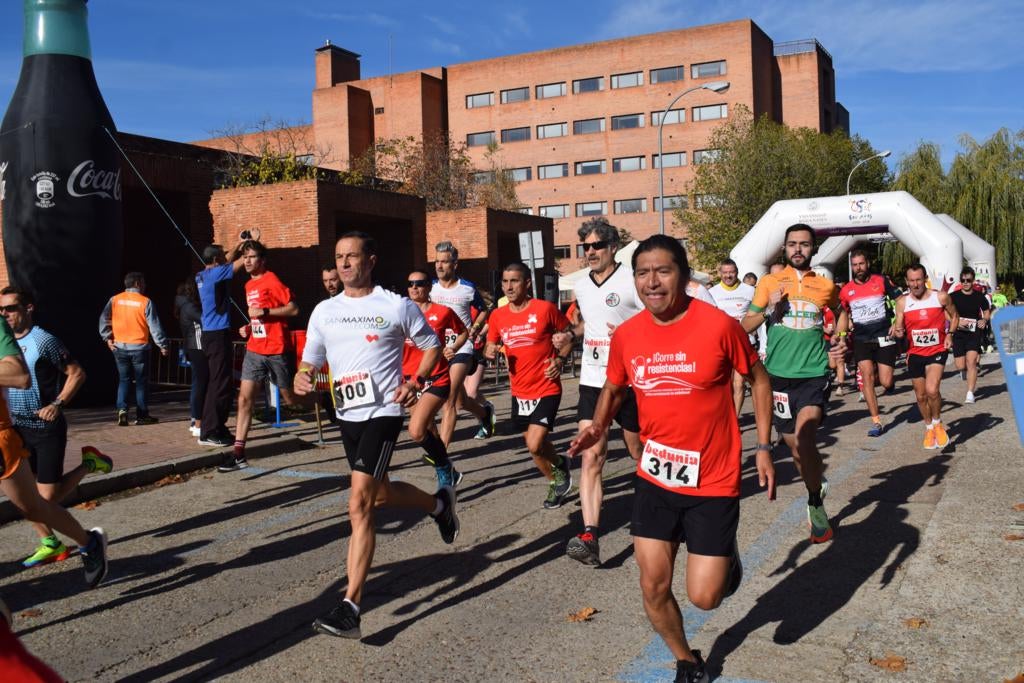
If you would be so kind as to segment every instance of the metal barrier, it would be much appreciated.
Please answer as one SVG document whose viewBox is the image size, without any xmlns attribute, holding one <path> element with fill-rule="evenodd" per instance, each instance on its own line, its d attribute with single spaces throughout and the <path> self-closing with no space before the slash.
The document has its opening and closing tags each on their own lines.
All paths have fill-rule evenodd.
<svg viewBox="0 0 1024 683">
<path fill-rule="evenodd" d="M 150 386 L 154 389 L 182 389 L 191 387 L 192 377 L 191 367 L 184 352 L 183 338 L 168 338 L 168 353 L 166 357 L 154 348 L 151 353 L 150 372 Z M 236 381 L 239 377 L 245 353 L 246 341 L 233 341 L 232 346 L 232 366 Z"/>
</svg>

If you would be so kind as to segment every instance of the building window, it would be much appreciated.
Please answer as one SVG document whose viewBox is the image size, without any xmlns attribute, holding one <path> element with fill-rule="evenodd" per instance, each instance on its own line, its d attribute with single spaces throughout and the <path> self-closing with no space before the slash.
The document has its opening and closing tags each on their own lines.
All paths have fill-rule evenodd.
<svg viewBox="0 0 1024 683">
<path fill-rule="evenodd" d="M 618 130 L 644 127 L 644 121 L 645 117 L 641 114 L 630 114 L 611 117 L 612 130 Z"/>
<path fill-rule="evenodd" d="M 717 61 L 691 65 L 691 78 L 696 79 L 727 75 L 726 60 Z"/>
<path fill-rule="evenodd" d="M 685 109 L 673 109 L 668 111 L 664 121 L 665 125 L 676 124 L 685 122 Z M 662 116 L 665 112 L 663 111 L 651 112 L 651 122 L 652 126 L 657 126 Z"/>
<path fill-rule="evenodd" d="M 538 166 L 538 179 L 548 179 L 559 178 L 568 176 L 568 164 L 565 163 L 558 164 L 542 165 Z"/>
<path fill-rule="evenodd" d="M 721 153 L 721 149 L 707 149 L 705 150 L 695 150 L 693 154 L 693 164 L 713 163 L 719 160 Z"/>
<path fill-rule="evenodd" d="M 533 215 L 533 211 L 532 207 L 521 207 L 517 209 L 516 208 L 516 212 L 527 215 Z"/>
<path fill-rule="evenodd" d="M 687 208 L 688 204 L 688 197 L 685 195 L 667 195 L 665 198 L 665 210 L 672 210 L 678 208 Z M 654 197 L 654 210 L 656 213 L 661 211 L 661 197 Z"/>
<path fill-rule="evenodd" d="M 581 175 L 602 174 L 606 173 L 606 160 L 596 160 L 594 161 L 590 161 L 576 162 L 575 167 L 575 175 Z"/>
<path fill-rule="evenodd" d="M 374 110 L 374 114 L 376 115 L 380 115 L 384 114 L 386 108 L 382 107 L 375 107 Z"/>
<path fill-rule="evenodd" d="M 567 122 L 542 125 L 537 126 L 537 139 L 544 139 L 565 136 L 568 134 Z"/>
<path fill-rule="evenodd" d="M 643 72 L 633 72 L 631 73 L 619 74 L 611 76 L 611 88 L 614 89 L 643 86 Z"/>
<path fill-rule="evenodd" d="M 597 133 L 605 131 L 605 118 L 597 118 L 595 119 L 590 119 L 574 121 L 573 130 L 574 135 Z"/>
<path fill-rule="evenodd" d="M 642 156 L 635 156 L 631 157 L 613 158 L 613 173 L 643 170 L 646 168 L 646 157 Z"/>
<path fill-rule="evenodd" d="M 531 139 L 531 132 L 530 127 L 519 127 L 521 128 L 503 129 L 501 132 L 501 142 L 504 143 L 527 141 Z"/>
<path fill-rule="evenodd" d="M 650 83 L 653 84 L 676 81 L 684 80 L 685 74 L 685 67 L 681 65 L 679 66 L 669 67 L 650 70 Z"/>
<path fill-rule="evenodd" d="M 678 152 L 674 153 L 664 153 L 664 167 L 677 167 L 687 165 L 686 152 Z M 661 166 L 659 155 L 655 154 L 652 156 L 653 168 L 660 168 Z"/>
<path fill-rule="evenodd" d="M 486 146 L 495 142 L 495 135 L 494 131 L 487 131 L 467 134 L 467 146 Z"/>
<path fill-rule="evenodd" d="M 466 107 L 467 109 L 491 106 L 494 104 L 494 92 L 489 92 L 487 93 L 475 94 L 466 96 Z"/>
<path fill-rule="evenodd" d="M 576 217 L 590 216 L 607 215 L 607 201 L 602 201 L 598 202 L 576 203 Z"/>
<path fill-rule="evenodd" d="M 638 199 L 616 200 L 613 203 L 613 209 L 615 214 L 642 213 L 647 211 L 647 202 L 645 197 Z"/>
<path fill-rule="evenodd" d="M 573 81 L 573 93 L 576 94 L 603 91 L 604 89 L 604 77 L 593 77 Z"/>
<path fill-rule="evenodd" d="M 543 99 L 564 96 L 566 93 L 566 84 L 564 82 L 541 85 L 536 86 L 536 99 Z"/>
<path fill-rule="evenodd" d="M 577 258 L 585 258 L 586 254 L 584 250 L 584 245 L 579 243 L 576 246 L 576 254 Z"/>
<path fill-rule="evenodd" d="M 472 179 L 475 184 L 489 184 L 494 182 L 495 176 L 494 171 L 484 171 L 482 172 L 474 172 L 472 175 Z"/>
<path fill-rule="evenodd" d="M 540 216 L 555 219 L 569 217 L 569 205 L 565 204 L 556 205 L 540 206 L 539 211 Z"/>
<path fill-rule="evenodd" d="M 532 180 L 532 167 L 522 167 L 520 168 L 514 168 L 508 170 L 509 177 L 515 182 L 522 182 Z"/>
<path fill-rule="evenodd" d="M 714 207 L 719 207 L 724 206 L 724 200 L 719 196 L 711 194 L 695 195 L 695 208 Z"/>
<path fill-rule="evenodd" d="M 727 104 L 721 104 L 719 105 L 714 105 L 695 107 L 692 108 L 692 120 L 695 122 L 709 120 L 722 119 L 727 117 Z"/>
<path fill-rule="evenodd" d="M 502 104 L 506 104 L 527 101 L 529 100 L 529 87 L 521 87 L 501 91 L 500 95 Z"/>
<path fill-rule="evenodd" d="M 555 245 L 554 250 L 554 259 L 567 259 L 571 257 L 571 249 L 570 245 Z"/>
</svg>

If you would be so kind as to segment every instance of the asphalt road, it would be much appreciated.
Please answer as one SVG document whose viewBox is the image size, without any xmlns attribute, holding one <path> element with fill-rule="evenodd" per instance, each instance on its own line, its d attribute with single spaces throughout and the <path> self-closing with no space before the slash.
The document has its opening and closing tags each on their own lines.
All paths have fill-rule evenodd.
<svg viewBox="0 0 1024 683">
<path fill-rule="evenodd" d="M 334 606 L 344 585 L 348 476 L 339 441 L 252 461 L 252 469 L 228 475 L 201 470 L 182 482 L 101 499 L 95 509 L 73 511 L 86 526 L 103 525 L 111 537 L 109 579 L 98 590 L 83 593 L 78 559 L 24 571 L 18 563 L 35 542 L 23 521 L 0 527 L 0 594 L 17 614 L 16 629 L 27 646 L 71 680 L 450 681 L 543 681 L 670 680 L 674 663 L 643 615 L 628 529 L 633 465 L 617 440 L 607 469 L 601 568 L 587 568 L 564 557 L 564 545 L 581 524 L 577 498 L 558 511 L 542 510 L 545 488 L 518 435 L 500 434 L 485 442 L 470 438 L 476 427 L 463 419 L 454 451 L 456 466 L 466 474 L 458 501 L 463 530 L 454 546 L 443 545 L 433 521 L 391 510 L 380 514 L 377 552 L 363 601 L 362 642 L 315 635 L 309 623 Z M 879 439 L 868 439 L 866 409 L 852 397 L 835 399 L 821 438 L 832 488 L 825 504 L 837 529 L 834 541 L 818 547 L 807 544 L 803 489 L 787 453 L 775 452 L 781 489 L 774 503 L 756 490 L 751 419 L 744 419 L 744 489 L 739 536 L 747 575 L 738 593 L 711 614 L 686 604 L 681 561 L 675 584 L 692 641 L 726 681 L 1000 681 L 1024 672 L 1024 542 L 1005 539 L 1024 532 L 1024 513 L 1012 507 L 1024 501 L 1022 455 L 1001 371 L 991 366 L 981 379 L 978 404 L 962 406 L 963 383 L 947 374 L 945 418 L 954 442 L 942 452 L 921 449 L 921 427 L 908 382 L 900 372 L 898 394 L 880 399 L 890 429 Z M 434 475 L 407 440 L 394 456 L 393 477 L 434 490 Z M 555 441 L 563 449 L 574 431 L 575 380 L 568 380 Z M 488 389 L 504 419 L 508 417 L 507 389 Z M 588 621 L 574 622 L 568 616 L 588 607 L 597 610 Z"/>
</svg>

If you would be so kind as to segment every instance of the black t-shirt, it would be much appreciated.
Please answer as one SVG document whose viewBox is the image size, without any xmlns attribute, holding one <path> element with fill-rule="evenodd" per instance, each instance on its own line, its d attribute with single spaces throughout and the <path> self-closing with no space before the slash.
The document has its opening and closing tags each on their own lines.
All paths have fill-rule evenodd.
<svg viewBox="0 0 1024 683">
<path fill-rule="evenodd" d="M 961 319 L 970 319 L 977 320 L 982 318 L 982 311 L 987 311 L 990 307 L 987 297 L 980 290 L 974 289 L 969 293 L 965 293 L 961 289 L 950 294 L 951 300 L 957 312 Z M 958 329 L 956 333 L 970 333 L 970 330 Z"/>
</svg>

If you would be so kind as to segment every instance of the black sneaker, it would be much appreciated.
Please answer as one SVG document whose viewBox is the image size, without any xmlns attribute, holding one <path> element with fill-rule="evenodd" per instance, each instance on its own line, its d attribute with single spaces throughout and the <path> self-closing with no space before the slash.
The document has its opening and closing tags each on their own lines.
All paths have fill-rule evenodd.
<svg viewBox="0 0 1024 683">
<path fill-rule="evenodd" d="M 723 597 L 729 597 L 734 594 L 741 584 L 743 575 L 743 568 L 738 549 L 734 549 L 734 552 L 730 559 L 729 576 L 729 582 Z"/>
<path fill-rule="evenodd" d="M 441 500 L 444 506 L 442 510 L 438 515 L 433 517 L 438 526 L 443 541 L 447 544 L 452 544 L 458 536 L 460 529 L 460 523 L 455 510 L 456 502 L 456 495 L 454 489 L 450 486 L 443 486 L 435 493 L 435 497 Z"/>
<path fill-rule="evenodd" d="M 159 422 L 159 419 L 152 416 L 146 415 L 137 417 L 134 424 L 140 426 L 156 424 Z"/>
<path fill-rule="evenodd" d="M 213 434 L 206 437 L 199 437 L 198 444 L 202 446 L 213 447 L 219 448 L 233 446 L 234 442 L 233 437 Z"/>
<path fill-rule="evenodd" d="M 96 587 L 105 577 L 108 571 L 107 548 L 107 538 L 103 528 L 95 527 L 88 532 L 92 542 L 92 549 L 87 553 L 84 549 L 80 549 L 79 553 L 82 559 L 85 575 L 86 585 L 91 589 Z"/>
<path fill-rule="evenodd" d="M 692 662 L 684 660 L 677 660 L 677 670 L 675 679 L 675 683 L 708 683 L 710 678 L 705 669 L 705 663 L 699 650 L 693 650 L 692 652 L 697 662 Z"/>
<path fill-rule="evenodd" d="M 481 424 L 481 433 L 483 433 L 483 438 L 487 438 L 494 435 L 495 428 L 495 407 L 490 401 L 484 401 L 483 409 L 484 407 L 485 417 Z"/>
<path fill-rule="evenodd" d="M 568 496 L 572 486 L 571 470 L 569 468 L 569 459 L 563 456 L 560 465 L 553 468 L 553 478 L 549 485 L 549 489 L 547 497 L 543 504 L 544 509 L 555 509 L 560 507 Z"/>
<path fill-rule="evenodd" d="M 571 539 L 567 544 L 566 553 L 569 557 L 586 565 L 597 566 L 600 564 L 598 539 L 591 532 L 584 532 Z"/>
<path fill-rule="evenodd" d="M 117 416 L 117 426 L 128 426 L 129 424 L 128 415 L 127 410 L 119 410 Z"/>
<path fill-rule="evenodd" d="M 236 471 L 244 469 L 248 467 L 247 461 L 244 457 L 238 458 L 235 457 L 231 454 L 226 454 L 221 464 L 217 467 L 217 471 L 224 473 Z"/>
<path fill-rule="evenodd" d="M 349 603 L 343 601 L 340 606 L 335 608 L 329 613 L 315 620 L 312 625 L 314 631 L 331 636 L 354 639 L 361 639 L 360 622 L 360 615 L 356 614 Z"/>
</svg>

